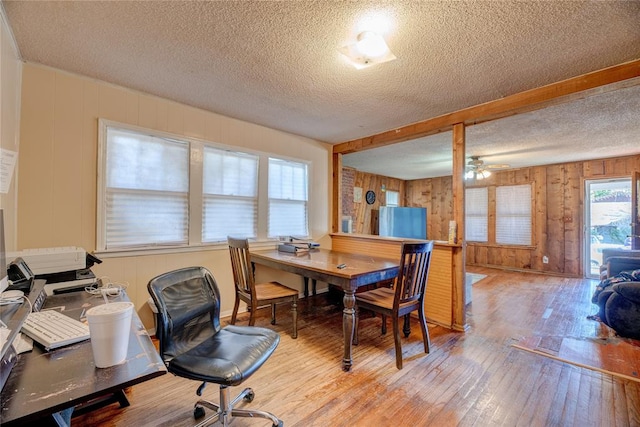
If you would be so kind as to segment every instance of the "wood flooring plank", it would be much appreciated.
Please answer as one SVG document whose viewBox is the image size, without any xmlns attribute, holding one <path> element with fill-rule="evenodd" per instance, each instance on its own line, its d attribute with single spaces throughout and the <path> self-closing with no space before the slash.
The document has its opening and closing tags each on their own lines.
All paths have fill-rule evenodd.
<svg viewBox="0 0 640 427">
<path fill-rule="evenodd" d="M 537 337 L 542 345 L 559 347 L 563 337 L 581 338 L 611 336 L 610 329 L 585 317 L 596 310 L 590 301 L 595 281 L 473 267 L 472 272 L 488 276 L 473 286 L 472 301 L 466 308 L 470 329 L 463 333 L 431 325 L 431 353 L 424 355 L 418 323 L 413 319 L 411 336 L 402 339 L 404 370 L 396 370 L 392 332 L 380 335 L 380 318 L 362 316 L 360 324 L 360 344 L 353 349 L 354 364 L 350 372 L 342 372 L 342 307 L 323 294 L 299 300 L 299 332 L 296 341 L 290 337 L 291 318 L 279 312 L 277 325 L 270 325 L 269 309 L 259 310 L 256 325 L 277 330 L 282 340 L 271 358 L 243 384 L 254 388 L 255 400 L 245 406 L 271 411 L 282 419 L 287 427 L 368 426 L 490 426 L 640 426 L 640 383 L 571 365 L 558 360 L 516 349 L 510 345 L 525 337 Z M 130 388 L 127 393 L 132 406 L 122 409 L 116 405 L 71 419 L 73 426 L 190 426 L 194 424 L 192 414 L 198 383 L 169 374 Z M 257 419 L 234 419 L 232 427 L 269 426 L 269 421 Z M 206 398 L 218 401 L 218 388 L 211 383 L 205 391 Z M 246 313 L 239 316 L 238 324 L 246 324 L 248 317 Z"/>
</svg>

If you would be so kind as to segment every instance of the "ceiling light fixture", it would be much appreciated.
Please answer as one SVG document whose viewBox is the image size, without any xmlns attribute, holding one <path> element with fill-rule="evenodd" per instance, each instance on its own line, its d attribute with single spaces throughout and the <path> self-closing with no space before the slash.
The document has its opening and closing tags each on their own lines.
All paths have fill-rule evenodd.
<svg viewBox="0 0 640 427">
<path fill-rule="evenodd" d="M 357 69 L 362 69 L 373 65 L 390 61 L 396 59 L 395 55 L 391 52 L 384 39 L 380 34 L 370 31 L 364 31 L 359 34 L 355 43 L 345 46 L 338 50 L 348 58 L 353 66 Z"/>
<path fill-rule="evenodd" d="M 465 175 L 465 179 L 469 179 L 480 180 L 487 178 L 491 176 L 491 172 L 487 170 L 483 169 L 478 169 L 480 170 L 471 170 L 467 171 Z"/>
<path fill-rule="evenodd" d="M 485 166 L 483 161 L 479 159 L 479 156 L 471 156 L 471 160 L 467 164 L 467 171 L 465 174 L 465 180 L 481 180 L 487 178 L 491 176 L 491 172 L 485 168 L 490 167 L 496 167 L 500 168 L 504 167 L 508 167 L 508 165 L 493 165 Z"/>
</svg>

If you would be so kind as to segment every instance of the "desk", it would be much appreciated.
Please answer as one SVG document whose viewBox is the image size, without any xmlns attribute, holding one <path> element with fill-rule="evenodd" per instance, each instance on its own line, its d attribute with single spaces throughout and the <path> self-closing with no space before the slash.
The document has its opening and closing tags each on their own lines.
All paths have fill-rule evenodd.
<svg viewBox="0 0 640 427">
<path fill-rule="evenodd" d="M 358 287 L 394 278 L 398 274 L 399 265 L 398 261 L 382 258 L 345 253 L 322 249 L 315 249 L 303 254 L 293 254 L 280 252 L 276 250 L 251 252 L 251 261 L 254 263 L 300 275 L 341 287 L 344 291 L 343 329 L 344 343 L 344 355 L 342 365 L 343 371 L 349 371 L 352 365 L 352 342 L 354 333 L 355 305 L 355 292 Z M 344 268 L 340 269 L 336 266 L 346 264 Z"/>
<path fill-rule="evenodd" d="M 122 393 L 123 389 L 167 373 L 166 368 L 138 316 L 134 311 L 131 328 L 127 357 L 124 363 L 112 367 L 99 369 L 95 367 L 90 340 L 46 352 L 35 343 L 31 352 L 21 354 L 12 370 L 2 391 L 0 423 L 4 426 L 24 424 L 73 406 L 89 402 L 104 396 L 121 394 L 121 404 L 127 404 L 126 399 Z M 61 307 L 64 313 L 76 319 L 80 318 L 82 310 L 105 303 L 103 298 L 80 291 L 72 293 L 48 296 L 45 301 L 43 308 Z M 125 295 L 109 299 L 114 301 L 129 300 Z"/>
</svg>

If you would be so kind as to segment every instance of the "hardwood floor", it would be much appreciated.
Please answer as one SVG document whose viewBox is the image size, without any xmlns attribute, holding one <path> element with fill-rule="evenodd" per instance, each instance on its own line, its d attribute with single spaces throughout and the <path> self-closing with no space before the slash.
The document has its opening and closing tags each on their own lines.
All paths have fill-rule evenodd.
<svg viewBox="0 0 640 427">
<path fill-rule="evenodd" d="M 380 318 L 363 315 L 360 322 L 360 344 L 354 348 L 354 363 L 351 373 L 341 371 L 342 315 L 340 306 L 327 303 L 324 295 L 299 300 L 298 340 L 291 339 L 291 319 L 283 308 L 279 309 L 277 326 L 269 325 L 269 309 L 261 310 L 255 325 L 274 328 L 281 333 L 281 343 L 274 354 L 261 369 L 244 383 L 257 393 L 250 406 L 273 412 L 288 426 L 634 426 L 640 425 L 640 382 L 601 373 L 514 348 L 510 345 L 523 337 L 539 335 L 545 336 L 592 337 L 610 334 L 610 330 L 585 316 L 596 311 L 589 301 L 596 281 L 476 268 L 472 272 L 487 274 L 486 278 L 473 285 L 471 304 L 467 306 L 469 329 L 466 333 L 453 332 L 442 327 L 430 326 L 431 354 L 424 354 L 417 320 L 413 319 L 411 336 L 403 341 L 404 370 L 395 369 L 393 335 L 380 336 Z M 193 426 L 192 410 L 198 383 L 167 375 L 131 388 L 127 393 L 132 406 L 121 410 L 117 405 L 74 418 L 71 426 Z M 258 419 L 234 419 L 232 426 L 269 426 L 270 422 Z M 204 397 L 218 401 L 218 391 L 214 384 L 205 389 Z M 246 323 L 246 314 L 239 320 Z"/>
</svg>

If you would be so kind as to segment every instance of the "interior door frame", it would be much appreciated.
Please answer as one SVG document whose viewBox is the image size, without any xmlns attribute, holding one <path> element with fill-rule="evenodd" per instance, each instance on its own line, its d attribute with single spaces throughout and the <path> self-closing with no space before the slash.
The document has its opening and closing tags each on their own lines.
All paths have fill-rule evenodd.
<svg viewBox="0 0 640 427">
<path fill-rule="evenodd" d="M 640 194 L 640 173 L 636 172 L 631 174 L 631 177 L 621 177 L 584 179 L 584 206 L 583 235 L 583 277 L 596 279 L 600 277 L 598 272 L 591 273 L 591 263 L 592 259 L 591 255 L 591 197 L 590 195 L 592 186 L 601 183 L 607 183 L 627 181 L 631 180 L 631 219 L 636 218 L 636 225 L 638 221 L 638 194 Z M 632 234 L 638 234 L 633 232 L 634 227 L 632 222 Z M 636 226 L 635 229 L 640 231 L 640 226 Z M 640 238 L 638 244 L 640 249 Z M 637 239 L 632 239 L 632 243 Z"/>
</svg>

